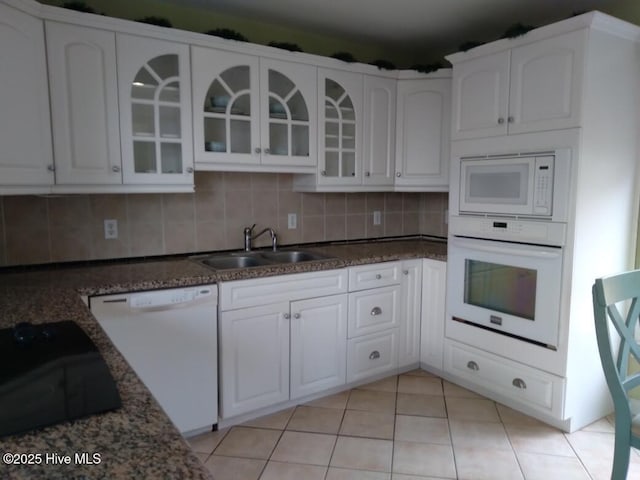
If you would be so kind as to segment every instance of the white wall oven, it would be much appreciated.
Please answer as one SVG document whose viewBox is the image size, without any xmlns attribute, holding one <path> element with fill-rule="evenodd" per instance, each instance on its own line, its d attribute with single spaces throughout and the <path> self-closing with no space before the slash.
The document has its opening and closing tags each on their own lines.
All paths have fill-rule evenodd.
<svg viewBox="0 0 640 480">
<path fill-rule="evenodd" d="M 534 245 L 454 236 L 449 239 L 448 268 L 448 320 L 462 322 L 555 350 L 558 344 L 561 277 L 563 253 L 562 247 Z"/>
</svg>

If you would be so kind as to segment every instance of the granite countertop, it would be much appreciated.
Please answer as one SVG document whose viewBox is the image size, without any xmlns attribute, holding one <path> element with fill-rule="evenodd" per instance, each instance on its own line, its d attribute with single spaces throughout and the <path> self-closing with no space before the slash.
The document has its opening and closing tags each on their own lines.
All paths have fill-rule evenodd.
<svg viewBox="0 0 640 480">
<path fill-rule="evenodd" d="M 37 431 L 0 438 L 0 452 L 42 454 L 42 465 L 8 465 L 0 459 L 0 477 L 10 479 L 74 479 L 153 478 L 208 479 L 212 478 L 150 393 L 107 337 L 80 298 L 80 294 L 87 296 L 131 291 L 208 284 L 226 281 L 346 267 L 353 265 L 422 257 L 446 261 L 446 243 L 441 240 L 410 239 L 404 240 L 339 244 L 304 248 L 333 257 L 328 260 L 230 270 L 211 270 L 188 257 L 55 268 L 30 269 L 22 271 L 11 270 L 0 273 L 0 328 L 11 327 L 19 322 L 28 321 L 34 324 L 73 319 L 94 341 L 112 372 L 124 405 L 118 410 L 45 428 Z M 44 464 L 45 454 L 72 455 L 83 452 L 100 454 L 101 463 L 92 465 L 58 465 Z"/>
</svg>

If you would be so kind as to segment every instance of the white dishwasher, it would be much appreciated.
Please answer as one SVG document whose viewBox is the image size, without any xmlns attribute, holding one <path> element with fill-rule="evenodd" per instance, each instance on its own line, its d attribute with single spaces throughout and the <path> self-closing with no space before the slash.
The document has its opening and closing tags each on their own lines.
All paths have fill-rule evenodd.
<svg viewBox="0 0 640 480">
<path fill-rule="evenodd" d="M 217 370 L 217 287 L 213 285 L 89 297 L 89 303 L 91 311 L 114 344 L 151 392 L 181 433 L 192 434 L 211 429 L 218 419 Z"/>
</svg>

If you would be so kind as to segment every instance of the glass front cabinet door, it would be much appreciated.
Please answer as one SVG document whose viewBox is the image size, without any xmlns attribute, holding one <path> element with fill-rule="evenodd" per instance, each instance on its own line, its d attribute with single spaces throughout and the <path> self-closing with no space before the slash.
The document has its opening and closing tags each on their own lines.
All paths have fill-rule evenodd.
<svg viewBox="0 0 640 480">
<path fill-rule="evenodd" d="M 188 45 L 118 34 L 117 43 L 123 170 L 123 183 L 128 184 L 160 184 L 193 185 L 193 158 L 191 137 L 191 92 Z"/>
<path fill-rule="evenodd" d="M 362 181 L 361 153 L 362 137 L 362 103 L 363 81 L 362 75 L 339 71 L 320 69 L 318 73 L 320 109 L 319 114 L 319 141 L 318 184 L 331 185 L 359 185 Z"/>
<path fill-rule="evenodd" d="M 307 65 L 278 62 L 253 56 L 192 46 L 194 99 L 194 144 L 197 164 L 200 169 L 296 171 L 313 171 L 316 164 L 315 147 L 315 68 Z"/>
</svg>

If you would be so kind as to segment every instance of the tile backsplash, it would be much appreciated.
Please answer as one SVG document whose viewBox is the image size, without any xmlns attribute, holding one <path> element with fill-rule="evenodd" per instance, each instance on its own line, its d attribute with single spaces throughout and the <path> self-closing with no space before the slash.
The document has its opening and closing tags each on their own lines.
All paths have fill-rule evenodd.
<svg viewBox="0 0 640 480">
<path fill-rule="evenodd" d="M 292 191 L 292 174 L 197 172 L 196 177 L 196 192 L 181 194 L 122 194 L 47 196 L 0 196 L 0 265 L 15 265 L 198 252 L 243 248 L 243 227 L 256 223 L 256 230 L 272 226 L 276 231 L 281 245 L 332 240 L 356 239 L 415 234 L 446 236 L 445 212 L 447 208 L 447 193 L 300 193 Z M 104 239 L 104 219 L 116 219 L 118 224 L 118 239 Z M 297 229 L 287 229 L 288 213 L 297 213 Z M 270 245 L 270 238 L 266 235 L 253 244 L 258 247 Z M 373 225 L 373 213 L 376 209 L 381 212 L 381 225 Z"/>
</svg>

